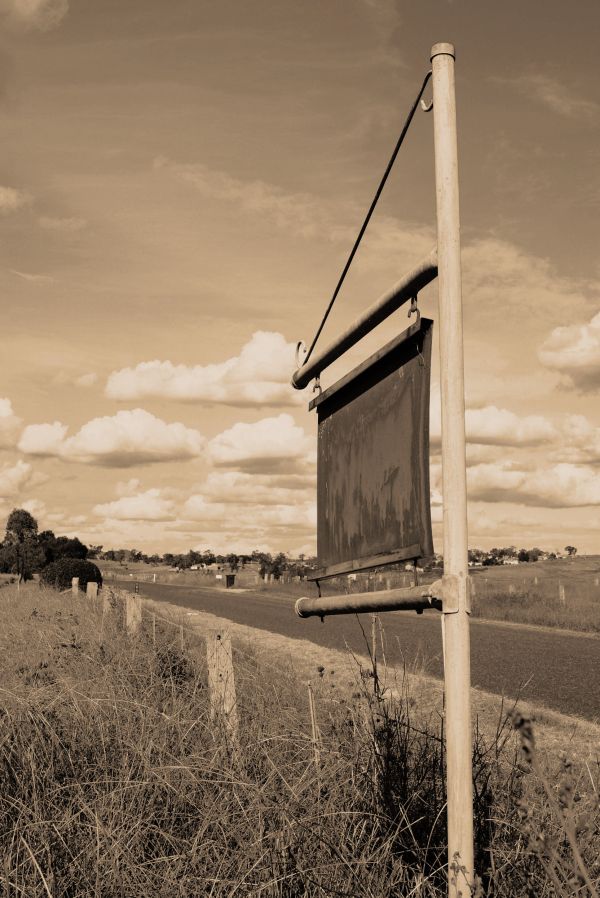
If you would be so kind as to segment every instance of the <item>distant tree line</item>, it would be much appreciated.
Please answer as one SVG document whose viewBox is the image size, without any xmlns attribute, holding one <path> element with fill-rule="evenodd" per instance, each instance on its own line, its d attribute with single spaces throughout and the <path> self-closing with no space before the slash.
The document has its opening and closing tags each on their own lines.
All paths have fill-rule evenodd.
<svg viewBox="0 0 600 898">
<path fill-rule="evenodd" d="M 474 549 L 470 549 L 468 554 L 469 558 L 469 562 L 478 563 L 484 566 L 490 566 L 504 564 L 511 560 L 523 563 L 533 563 L 539 560 L 556 559 L 557 555 L 553 552 L 548 552 L 538 547 L 534 547 L 530 549 L 525 548 L 517 549 L 514 545 L 509 547 L 495 548 L 488 550 Z M 570 557 L 574 557 L 577 552 L 577 548 L 573 546 L 566 546 L 563 551 Z"/>
</svg>

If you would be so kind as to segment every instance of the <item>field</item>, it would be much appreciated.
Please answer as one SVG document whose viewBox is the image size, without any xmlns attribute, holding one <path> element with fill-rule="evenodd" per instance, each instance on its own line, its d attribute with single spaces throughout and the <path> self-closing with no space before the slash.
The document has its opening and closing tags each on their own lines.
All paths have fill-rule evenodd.
<svg viewBox="0 0 600 898">
<path fill-rule="evenodd" d="M 211 718 L 203 635 L 180 630 L 159 621 L 154 642 L 149 615 L 138 638 L 124 636 L 117 607 L 102 616 L 100 604 L 32 586 L 20 590 L 8 586 L 0 594 L 3 735 L 0 756 L 1 871 L 2 894 L 32 896 L 234 896 L 439 896 L 445 893 L 445 846 L 443 712 L 412 689 L 410 676 L 393 682 L 384 667 L 349 661 L 353 679 L 320 665 L 297 669 L 289 653 L 261 652 L 257 644 L 234 640 L 234 660 L 240 722 L 239 746 L 232 745 L 220 720 Z M 535 749 L 529 722 L 515 714 L 516 734 L 501 714 L 495 727 L 487 724 L 474 734 L 477 864 L 482 877 L 478 895 L 592 896 L 598 887 L 598 765 L 572 744 L 573 761 Z M 309 714 L 307 678 L 315 700 L 316 727 Z"/>
</svg>

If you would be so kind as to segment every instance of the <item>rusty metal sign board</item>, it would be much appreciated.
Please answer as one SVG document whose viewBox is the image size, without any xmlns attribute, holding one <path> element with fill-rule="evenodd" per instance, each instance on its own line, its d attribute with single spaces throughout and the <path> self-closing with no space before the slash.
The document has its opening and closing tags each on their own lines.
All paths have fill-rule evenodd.
<svg viewBox="0 0 600 898">
<path fill-rule="evenodd" d="M 318 422 L 317 500 L 317 544 L 319 568 L 310 579 L 318 579 L 371 568 L 395 562 L 429 556 L 433 553 L 431 525 L 429 478 L 429 401 L 433 321 L 423 318 L 404 332 L 311 402 L 309 408 L 317 408 Z"/>
</svg>

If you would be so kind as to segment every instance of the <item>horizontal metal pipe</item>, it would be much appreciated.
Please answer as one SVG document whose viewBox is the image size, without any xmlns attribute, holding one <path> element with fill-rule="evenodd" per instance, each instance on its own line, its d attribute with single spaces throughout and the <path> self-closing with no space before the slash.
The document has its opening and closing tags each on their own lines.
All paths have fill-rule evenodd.
<svg viewBox="0 0 600 898">
<path fill-rule="evenodd" d="M 433 249 L 416 267 L 395 284 L 393 288 L 381 297 L 341 335 L 307 363 L 296 370 L 292 377 L 292 385 L 297 389 L 303 389 L 315 377 L 335 361 L 346 351 L 382 322 L 402 305 L 413 297 L 437 277 L 437 250 Z"/>
<path fill-rule="evenodd" d="M 353 613 L 401 610 L 413 610 L 419 612 L 431 608 L 441 610 L 442 581 L 438 580 L 428 585 L 394 589 L 371 593 L 347 594 L 317 598 L 299 598 L 295 605 L 296 614 L 302 618 Z"/>
</svg>

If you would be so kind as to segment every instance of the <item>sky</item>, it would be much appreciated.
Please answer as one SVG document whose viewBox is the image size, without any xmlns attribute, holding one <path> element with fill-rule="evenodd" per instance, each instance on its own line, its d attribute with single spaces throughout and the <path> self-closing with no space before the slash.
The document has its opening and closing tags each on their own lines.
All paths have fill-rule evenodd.
<svg viewBox="0 0 600 898">
<path fill-rule="evenodd" d="M 597 0 L 483 3 L 472 0 L 219 0 L 0 0 L 0 287 L 2 298 L 2 378 L 0 382 L 0 523 L 14 507 L 27 507 L 44 527 L 98 545 L 163 552 L 189 550 L 314 552 L 316 543 L 316 420 L 307 407 L 312 388 L 298 394 L 289 387 L 297 340 L 311 340 L 429 62 L 431 44 L 448 40 L 456 45 L 465 354 L 470 546 L 507 545 L 600 552 L 600 83 L 597 52 L 600 12 Z M 321 337 L 323 345 L 431 250 L 436 241 L 432 114 L 418 112 L 342 293 Z M 432 506 L 435 549 L 443 545 L 437 360 L 432 369 Z M 409 324 L 403 308 L 321 377 L 325 387 Z M 436 283 L 420 294 L 421 311 L 437 319 Z"/>
</svg>

